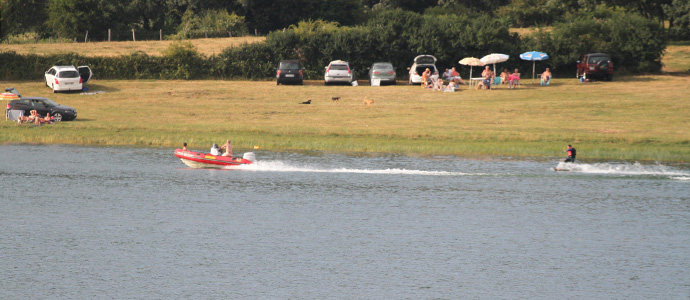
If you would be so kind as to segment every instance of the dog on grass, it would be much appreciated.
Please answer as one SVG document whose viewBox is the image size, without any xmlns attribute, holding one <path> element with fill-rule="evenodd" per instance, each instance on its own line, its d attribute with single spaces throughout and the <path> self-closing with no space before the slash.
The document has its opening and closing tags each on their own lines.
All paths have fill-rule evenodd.
<svg viewBox="0 0 690 300">
<path fill-rule="evenodd" d="M 369 106 L 373 104 L 374 104 L 374 100 L 372 99 L 364 98 L 363 103 L 363 105 Z"/>
<path fill-rule="evenodd" d="M 301 104 L 311 104 L 311 99 L 308 100 L 304 102 L 299 103 Z"/>
<path fill-rule="evenodd" d="M 340 97 L 332 97 L 332 101 L 335 103 L 339 103 Z"/>
</svg>

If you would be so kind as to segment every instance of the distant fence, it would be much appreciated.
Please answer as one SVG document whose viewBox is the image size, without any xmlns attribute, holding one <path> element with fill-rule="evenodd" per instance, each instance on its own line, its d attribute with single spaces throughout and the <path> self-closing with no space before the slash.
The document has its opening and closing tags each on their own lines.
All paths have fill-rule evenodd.
<svg viewBox="0 0 690 300">
<path fill-rule="evenodd" d="M 141 41 L 162 40 L 166 40 L 166 34 L 162 29 L 156 30 L 138 30 L 134 29 L 128 30 L 115 30 L 109 29 L 103 32 L 97 31 L 85 31 L 82 35 L 75 37 L 66 37 L 59 34 L 56 36 L 50 36 L 42 37 L 35 34 L 9 37 L 4 41 L 8 44 L 22 44 L 41 43 L 86 42 L 119 41 Z M 214 32 L 204 33 L 204 38 L 230 37 L 246 35 L 246 33 L 227 31 L 227 33 L 220 33 Z M 176 32 L 169 32 L 167 35 L 171 35 L 176 34 Z M 253 34 L 258 35 L 258 31 L 256 29 Z"/>
</svg>

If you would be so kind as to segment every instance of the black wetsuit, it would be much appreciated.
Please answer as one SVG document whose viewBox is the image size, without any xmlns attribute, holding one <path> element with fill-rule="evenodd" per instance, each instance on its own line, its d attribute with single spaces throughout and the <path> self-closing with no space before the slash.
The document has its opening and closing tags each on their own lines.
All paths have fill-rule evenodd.
<svg viewBox="0 0 690 300">
<path fill-rule="evenodd" d="M 571 147 L 565 151 L 569 154 L 568 155 L 564 162 L 575 162 L 576 154 L 576 149 Z"/>
</svg>

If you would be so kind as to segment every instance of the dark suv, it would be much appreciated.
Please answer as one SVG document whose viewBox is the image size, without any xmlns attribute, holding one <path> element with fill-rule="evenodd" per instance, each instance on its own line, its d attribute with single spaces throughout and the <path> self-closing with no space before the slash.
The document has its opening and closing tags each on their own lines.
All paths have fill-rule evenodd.
<svg viewBox="0 0 690 300">
<path fill-rule="evenodd" d="M 608 81 L 611 81 L 613 77 L 613 64 L 609 55 L 602 53 L 593 53 L 589 54 L 585 54 L 582 60 L 577 62 L 577 78 L 582 77 L 587 79 L 602 78 Z"/>
<path fill-rule="evenodd" d="M 276 84 L 278 85 L 288 83 L 293 83 L 301 85 L 303 84 L 303 68 L 298 60 L 281 60 L 276 72 Z"/>
</svg>

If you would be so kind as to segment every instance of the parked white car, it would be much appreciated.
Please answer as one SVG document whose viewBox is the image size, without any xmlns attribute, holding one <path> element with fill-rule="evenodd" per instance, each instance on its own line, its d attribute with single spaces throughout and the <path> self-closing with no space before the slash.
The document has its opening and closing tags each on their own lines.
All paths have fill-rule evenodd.
<svg viewBox="0 0 690 300">
<path fill-rule="evenodd" d="M 435 64 L 437 60 L 434 56 L 430 55 L 420 55 L 415 58 L 412 67 L 408 68 L 409 72 L 409 84 L 421 84 L 422 78 L 422 74 L 428 67 L 431 72 L 430 81 L 434 82 L 439 78 L 439 74 Z"/>
<path fill-rule="evenodd" d="M 52 88 L 54 93 L 60 91 L 79 91 L 83 89 L 83 84 L 87 83 L 91 78 L 93 74 L 89 66 L 80 66 L 76 68 L 73 66 L 52 66 L 45 74 L 46 85 Z"/>
<path fill-rule="evenodd" d="M 325 85 L 328 85 L 332 83 L 351 83 L 356 80 L 354 70 L 350 66 L 348 62 L 340 60 L 336 60 L 329 63 L 329 64 L 325 69 L 325 73 L 324 77 Z"/>
</svg>

